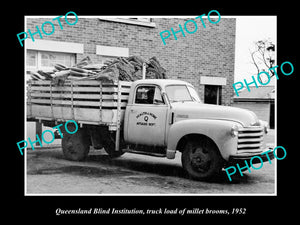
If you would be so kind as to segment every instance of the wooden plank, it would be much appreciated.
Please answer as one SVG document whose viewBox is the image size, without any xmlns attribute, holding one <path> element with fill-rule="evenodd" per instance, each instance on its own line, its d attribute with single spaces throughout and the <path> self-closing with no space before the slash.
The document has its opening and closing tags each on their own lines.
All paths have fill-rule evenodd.
<svg viewBox="0 0 300 225">
<path fill-rule="evenodd" d="M 95 92 L 99 93 L 100 92 L 100 88 L 98 87 L 76 87 L 77 86 L 73 87 L 73 89 L 74 92 Z M 52 92 L 71 92 L 71 86 L 66 87 L 64 86 L 53 86 L 52 88 Z M 50 93 L 50 86 L 32 86 L 31 89 L 33 91 L 49 91 Z M 104 92 L 118 93 L 118 88 L 116 87 L 103 87 L 102 90 Z M 129 93 L 129 89 L 127 88 L 121 88 L 121 92 L 125 93 Z"/>
<path fill-rule="evenodd" d="M 102 86 L 105 87 L 118 87 L 118 83 L 117 82 L 113 83 L 109 82 L 105 82 L 94 80 L 68 80 L 63 84 L 66 85 L 71 85 L 72 82 L 74 84 L 72 85 L 84 86 L 82 85 L 89 86 L 100 86 L 100 83 L 102 83 Z M 125 88 L 125 87 L 130 88 L 132 84 L 132 82 L 126 81 L 119 81 L 121 85 L 121 86 Z"/>
<path fill-rule="evenodd" d="M 28 93 L 27 97 L 27 101 L 29 101 L 30 103 L 31 99 L 31 84 L 30 84 L 26 87 L 28 88 L 27 91 L 27 95 Z M 29 106 L 27 103 L 27 109 L 29 109 L 29 115 L 32 115 L 32 110 L 31 103 Z"/>
<path fill-rule="evenodd" d="M 66 80 L 64 84 L 65 87 L 65 85 L 67 86 L 71 85 L 72 82 L 74 86 L 75 85 L 86 85 L 95 86 L 99 86 L 100 83 L 102 83 L 103 87 L 108 86 L 113 86 L 118 87 L 118 83 L 102 82 L 103 81 L 93 80 Z M 38 85 L 49 85 L 54 82 L 48 80 L 31 80 L 27 83 L 30 84 L 33 86 Z M 127 81 L 119 81 L 122 87 L 131 87 L 132 83 L 133 82 Z"/>
<path fill-rule="evenodd" d="M 73 84 L 76 85 L 90 85 L 99 86 L 99 85 L 101 82 L 103 86 L 107 85 L 112 86 L 112 85 L 116 86 L 117 84 L 112 83 L 108 83 L 107 81 L 107 83 L 96 80 L 72 80 Z"/>
<path fill-rule="evenodd" d="M 33 117 L 44 117 L 51 118 L 51 106 L 41 106 L 39 105 L 31 104 L 32 108 L 31 115 Z"/>
<path fill-rule="evenodd" d="M 105 82 L 94 80 L 65 80 L 65 83 L 64 81 L 63 86 L 67 85 L 71 85 L 72 82 L 74 86 L 75 85 L 84 85 L 99 86 L 99 83 L 103 82 L 102 83 L 104 87 L 105 85 L 110 86 L 116 86 L 117 88 L 117 83 Z M 50 80 L 32 80 L 27 83 L 31 83 L 33 85 L 49 85 L 54 82 Z"/>
<path fill-rule="evenodd" d="M 102 99 L 103 101 L 102 97 L 102 93 L 103 95 L 102 90 L 102 83 L 100 83 L 99 88 L 100 88 L 100 92 L 99 105 L 99 120 L 102 121 Z"/>
<path fill-rule="evenodd" d="M 52 95 L 51 94 L 50 92 L 32 92 L 31 95 L 31 97 L 35 98 L 37 97 L 44 98 L 48 97 L 49 99 L 51 96 L 54 98 L 70 98 L 72 97 L 71 93 L 52 93 Z M 101 98 L 101 94 L 73 94 L 73 98 L 76 99 L 99 99 Z M 118 95 L 117 94 L 111 95 L 107 95 L 103 94 L 102 97 L 102 99 L 107 100 L 116 100 L 118 99 Z M 128 100 L 129 95 L 121 95 L 121 100 Z"/>
<path fill-rule="evenodd" d="M 36 84 L 41 85 L 47 85 L 45 84 L 50 85 L 51 81 L 49 80 L 31 80 L 27 83 L 33 85 L 38 85 Z"/>
<path fill-rule="evenodd" d="M 50 100 L 51 110 L 51 116 L 54 120 L 53 106 L 53 104 L 52 99 L 53 101 L 52 97 Z M 50 82 L 50 95 L 52 95 L 52 85 Z"/>
<path fill-rule="evenodd" d="M 98 92 L 101 90 L 97 87 L 75 87 L 73 91 L 84 92 Z M 53 86 L 52 88 L 52 92 L 71 92 L 71 86 Z M 32 86 L 31 89 L 33 91 L 50 91 L 50 86 Z M 111 89 L 108 91 L 113 92 L 114 92 L 113 88 L 108 88 Z"/>
<path fill-rule="evenodd" d="M 90 109 L 78 108 L 74 108 L 75 119 L 77 120 L 81 120 L 97 122 L 110 123 L 116 123 L 115 112 L 114 114 L 113 110 L 101 110 L 102 116 L 100 121 L 99 117 L 100 119 L 100 110 L 98 109 Z"/>
<path fill-rule="evenodd" d="M 129 81 L 119 81 L 122 87 L 123 86 L 127 86 L 131 87 L 131 86 L 133 82 Z"/>
<path fill-rule="evenodd" d="M 72 117 L 73 121 L 75 119 L 74 112 L 74 104 L 73 99 L 74 101 L 73 97 L 74 93 L 73 92 L 73 83 L 70 84 L 72 84 L 71 87 L 71 105 Z M 50 99 L 53 101 L 53 98 Z"/>
<path fill-rule="evenodd" d="M 121 115 L 120 113 L 121 111 L 121 94 L 120 90 L 121 88 L 121 84 L 119 81 L 118 86 L 118 92 L 117 109 L 117 125 L 115 143 L 115 150 L 118 151 L 119 151 L 120 134 Z"/>
<path fill-rule="evenodd" d="M 51 99 L 31 99 L 31 103 L 48 104 L 50 105 L 51 103 L 54 105 L 66 105 L 70 106 L 72 105 L 72 101 L 70 100 L 52 100 L 51 102 Z M 77 101 L 73 100 L 73 105 L 76 106 L 94 106 L 98 107 L 100 106 L 100 102 L 98 101 Z M 118 105 L 118 103 L 113 101 L 102 101 L 102 107 L 117 107 Z M 121 107 L 126 107 L 127 103 L 125 102 L 121 102 Z"/>
<path fill-rule="evenodd" d="M 75 119 L 75 121 L 85 121 L 92 122 L 96 124 L 103 123 L 112 123 L 116 125 L 117 123 L 117 110 L 108 110 L 103 109 L 101 110 L 102 114 L 102 119 L 100 122 L 99 117 L 100 111 L 99 109 L 83 108 L 74 108 L 74 119 L 73 117 L 71 108 L 69 107 L 53 106 L 53 113 L 56 120 L 66 120 Z M 49 118 L 49 120 L 52 120 L 51 109 L 50 111 L 50 106 L 38 105 L 33 104 L 32 107 L 32 112 L 31 116 L 37 118 Z M 121 120 L 125 119 L 124 118 L 125 110 L 120 110 L 121 116 Z"/>
</svg>

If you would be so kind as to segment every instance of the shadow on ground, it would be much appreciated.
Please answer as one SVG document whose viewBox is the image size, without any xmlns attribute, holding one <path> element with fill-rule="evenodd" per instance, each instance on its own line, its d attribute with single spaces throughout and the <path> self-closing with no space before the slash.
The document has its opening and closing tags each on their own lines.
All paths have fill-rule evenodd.
<svg viewBox="0 0 300 225">
<path fill-rule="evenodd" d="M 72 165 L 55 167 L 42 166 L 28 169 L 28 174 L 34 175 L 35 174 L 55 174 L 64 173 L 83 176 L 91 177 L 116 176 L 127 176 L 136 175 L 140 173 L 147 173 L 150 175 L 158 175 L 164 177 L 174 177 L 178 178 L 191 179 L 185 172 L 181 166 L 182 165 L 170 164 L 164 161 L 151 161 L 132 158 L 127 158 L 121 157 L 117 159 L 111 159 L 107 154 L 90 154 L 82 166 L 82 162 L 72 162 Z M 213 183 L 226 184 L 247 183 L 249 182 L 248 177 L 246 174 L 241 178 L 240 174 L 235 174 L 231 177 L 232 181 L 230 182 L 224 170 L 221 174 L 217 175 L 212 179 L 204 182 Z M 60 151 L 36 151 L 35 154 L 30 154 L 32 158 L 39 158 L 50 157 L 62 160 L 66 160 Z M 89 166 L 89 162 L 94 164 L 96 163 L 102 166 L 102 167 Z"/>
</svg>

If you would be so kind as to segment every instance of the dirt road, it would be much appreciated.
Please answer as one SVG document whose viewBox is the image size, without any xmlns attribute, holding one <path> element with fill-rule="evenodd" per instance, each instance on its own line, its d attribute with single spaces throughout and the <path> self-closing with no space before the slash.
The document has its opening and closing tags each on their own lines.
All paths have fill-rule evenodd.
<svg viewBox="0 0 300 225">
<path fill-rule="evenodd" d="M 86 161 L 82 162 L 73 162 L 64 159 L 61 148 L 43 148 L 33 151 L 28 149 L 27 156 L 27 171 L 26 184 L 27 194 L 78 194 L 82 195 L 87 194 L 221 194 L 275 194 L 275 160 L 271 165 L 266 161 L 260 170 L 254 170 L 250 173 L 248 172 L 242 177 L 238 174 L 234 176 L 232 182 L 229 181 L 225 172 L 210 182 L 203 182 L 191 180 L 186 176 L 181 166 L 181 154 L 177 152 L 175 160 L 168 160 L 168 159 L 128 153 L 117 159 L 111 159 L 101 150 L 94 151 L 92 148 Z M 274 131 L 266 138 L 266 144 L 274 141 Z"/>
</svg>

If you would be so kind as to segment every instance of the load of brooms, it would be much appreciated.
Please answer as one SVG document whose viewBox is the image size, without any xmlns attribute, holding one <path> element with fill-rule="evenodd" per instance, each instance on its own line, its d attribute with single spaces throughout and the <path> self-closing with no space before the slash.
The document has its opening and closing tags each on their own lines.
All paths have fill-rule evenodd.
<svg viewBox="0 0 300 225">
<path fill-rule="evenodd" d="M 40 70 L 30 73 L 32 79 L 37 80 L 51 80 L 58 85 L 64 83 L 65 80 L 100 80 L 110 82 L 114 82 L 118 80 L 127 81 L 134 81 L 142 78 L 143 63 L 146 63 L 146 79 L 166 79 L 166 70 L 163 68 L 155 57 L 150 58 L 148 61 L 139 56 L 121 57 L 108 61 L 104 62 L 104 65 L 93 64 L 88 56 L 72 67 L 67 67 L 63 65 L 59 64 L 55 64 L 53 71 L 47 72 Z"/>
</svg>

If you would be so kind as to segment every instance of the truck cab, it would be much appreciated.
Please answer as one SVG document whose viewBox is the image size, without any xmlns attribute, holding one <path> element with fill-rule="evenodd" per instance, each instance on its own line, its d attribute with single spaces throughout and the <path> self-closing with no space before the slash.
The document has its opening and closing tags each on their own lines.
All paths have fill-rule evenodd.
<svg viewBox="0 0 300 225">
<path fill-rule="evenodd" d="M 170 128 L 174 121 L 174 111 L 172 105 L 175 101 L 193 101 L 187 89 L 189 88 L 194 90 L 192 86 L 185 82 L 176 80 L 146 79 L 148 80 L 140 80 L 133 83 L 130 91 L 128 103 L 126 108 L 124 122 L 124 138 L 126 142 L 155 146 L 162 146 L 166 147 Z M 196 95 L 198 101 L 199 99 Z"/>
<path fill-rule="evenodd" d="M 264 151 L 262 147 L 263 138 L 267 131 L 267 123 L 258 119 L 254 113 L 248 110 L 226 106 L 212 105 L 202 103 L 197 93 L 192 85 L 186 82 L 177 80 L 148 79 L 136 81 L 132 84 L 125 112 L 123 133 L 125 142 L 131 144 L 131 146 L 148 146 L 157 149 L 169 159 L 173 159 L 178 151 L 182 153 L 182 163 L 183 167 L 193 179 L 205 179 L 210 178 L 221 171 L 224 166 L 235 163 L 247 160 L 256 155 L 261 155 Z M 273 156 L 268 154 L 270 158 Z M 266 156 L 263 160 L 267 160 Z"/>
</svg>

